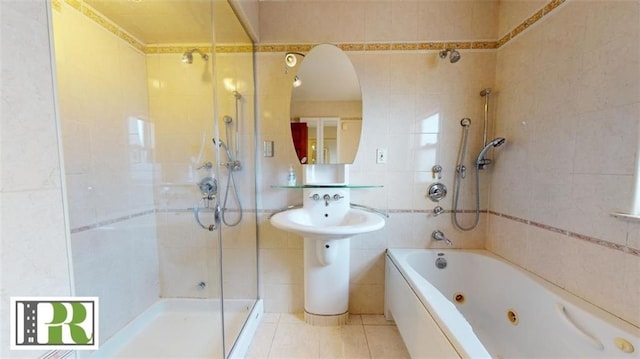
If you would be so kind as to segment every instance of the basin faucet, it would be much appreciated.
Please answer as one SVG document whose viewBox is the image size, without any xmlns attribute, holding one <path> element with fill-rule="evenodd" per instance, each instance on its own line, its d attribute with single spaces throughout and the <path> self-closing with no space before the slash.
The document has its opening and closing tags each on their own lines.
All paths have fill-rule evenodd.
<svg viewBox="0 0 640 359">
<path fill-rule="evenodd" d="M 331 196 L 329 194 L 325 194 L 323 197 L 323 198 L 325 202 L 325 206 L 328 206 L 329 204 L 330 199 L 331 201 Z"/>
<path fill-rule="evenodd" d="M 431 238 L 437 241 L 439 241 L 444 240 L 447 245 L 448 246 L 452 246 L 452 242 L 448 239 L 445 237 L 443 232 L 439 230 L 434 230 L 432 233 Z"/>
</svg>

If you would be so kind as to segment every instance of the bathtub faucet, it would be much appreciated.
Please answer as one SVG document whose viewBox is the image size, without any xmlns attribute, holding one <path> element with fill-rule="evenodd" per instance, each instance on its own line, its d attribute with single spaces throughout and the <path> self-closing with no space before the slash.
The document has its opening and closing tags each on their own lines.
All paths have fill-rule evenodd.
<svg viewBox="0 0 640 359">
<path fill-rule="evenodd" d="M 440 241 L 444 240 L 447 245 L 448 246 L 452 246 L 452 242 L 448 239 L 445 237 L 443 232 L 439 230 L 434 230 L 431 235 L 432 239 L 437 240 L 435 241 Z"/>
</svg>

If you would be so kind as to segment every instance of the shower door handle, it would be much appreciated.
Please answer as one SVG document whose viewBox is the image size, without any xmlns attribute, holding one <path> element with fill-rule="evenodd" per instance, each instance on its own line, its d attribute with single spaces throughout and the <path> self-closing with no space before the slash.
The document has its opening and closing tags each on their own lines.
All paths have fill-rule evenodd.
<svg viewBox="0 0 640 359">
<path fill-rule="evenodd" d="M 220 225 L 222 217 L 222 210 L 218 202 L 216 205 L 214 209 L 214 224 L 216 228 Z"/>
</svg>

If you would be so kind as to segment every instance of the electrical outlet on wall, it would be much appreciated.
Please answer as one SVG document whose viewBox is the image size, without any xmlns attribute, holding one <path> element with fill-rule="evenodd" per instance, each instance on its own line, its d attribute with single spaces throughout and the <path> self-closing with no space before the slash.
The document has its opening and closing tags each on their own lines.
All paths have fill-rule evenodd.
<svg viewBox="0 0 640 359">
<path fill-rule="evenodd" d="M 381 148 L 376 150 L 376 163 L 379 164 L 385 164 L 387 161 L 387 149 L 385 148 Z"/>
</svg>

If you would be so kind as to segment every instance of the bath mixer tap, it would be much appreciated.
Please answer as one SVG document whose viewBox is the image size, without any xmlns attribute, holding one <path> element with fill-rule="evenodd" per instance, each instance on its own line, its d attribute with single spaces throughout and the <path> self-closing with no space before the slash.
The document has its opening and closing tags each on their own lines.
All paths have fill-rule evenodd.
<svg viewBox="0 0 640 359">
<path fill-rule="evenodd" d="M 452 242 L 448 239 L 447 239 L 442 231 L 438 230 L 434 230 L 431 235 L 432 239 L 437 240 L 435 241 L 440 241 L 444 240 L 447 245 L 448 246 L 452 246 Z"/>
</svg>

